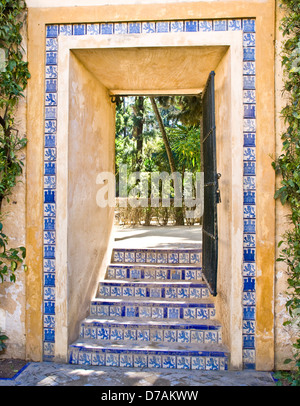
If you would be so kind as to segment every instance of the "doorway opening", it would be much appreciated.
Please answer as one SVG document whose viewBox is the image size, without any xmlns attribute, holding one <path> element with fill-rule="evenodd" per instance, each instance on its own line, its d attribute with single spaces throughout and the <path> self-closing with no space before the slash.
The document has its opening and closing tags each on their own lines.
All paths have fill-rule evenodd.
<svg viewBox="0 0 300 406">
<path fill-rule="evenodd" d="M 236 165 L 235 160 L 242 161 L 243 148 L 241 138 L 237 136 L 242 132 L 242 64 L 235 65 L 231 62 L 235 58 L 241 61 L 242 53 L 241 40 L 231 45 L 240 51 L 232 54 L 230 41 L 224 46 L 224 38 L 217 37 L 218 42 L 210 46 L 201 45 L 201 39 L 195 39 L 197 46 L 191 46 L 189 37 L 186 46 L 161 46 L 159 40 L 156 48 L 143 47 L 113 48 L 111 42 L 104 48 L 97 43 L 91 48 L 92 38 L 87 38 L 90 47 L 84 48 L 80 41 L 74 45 L 74 39 L 62 38 L 62 56 L 59 63 L 58 96 L 60 103 L 57 122 L 59 152 L 56 162 L 60 169 L 57 176 L 57 207 L 61 208 L 57 214 L 57 243 L 61 248 L 56 261 L 58 286 L 55 351 L 58 356 L 65 356 L 67 347 L 78 335 L 79 323 L 86 315 L 95 292 L 96 281 L 103 277 L 105 270 L 103 266 L 108 259 L 112 226 L 115 220 L 114 210 L 99 208 L 94 200 L 100 186 L 90 181 L 103 171 L 114 171 L 115 107 L 110 96 L 132 95 L 154 95 L 187 94 L 186 88 L 193 94 L 199 94 L 204 88 L 210 69 L 216 69 L 216 115 L 219 151 L 217 158 L 226 185 L 223 208 L 220 214 L 222 239 L 220 261 L 221 267 L 221 284 L 224 294 L 220 295 L 219 306 L 232 303 L 231 290 L 231 274 L 236 268 L 231 266 L 234 254 L 239 262 L 242 255 L 242 249 L 237 253 L 235 241 L 241 243 L 241 235 L 231 233 L 228 239 L 228 230 L 235 222 L 231 219 L 237 216 L 242 226 L 242 165 Z M 223 313 L 224 341 L 231 343 L 234 331 L 231 327 L 231 313 L 241 309 L 234 307 Z M 241 80 L 233 87 L 232 80 L 237 69 Z M 239 189 L 238 198 L 232 201 L 231 192 L 233 188 Z M 59 312 L 60 305 L 66 307 L 67 311 Z M 231 207 L 231 203 L 240 207 L 237 211 Z M 232 167 L 238 168 L 232 178 Z M 239 150 L 238 155 L 231 154 L 233 150 Z M 237 303 L 241 302 L 239 297 L 235 297 Z M 129 69 L 127 59 L 131 60 Z"/>
<path fill-rule="evenodd" d="M 135 243 L 134 239 L 142 237 L 139 242 L 138 246 L 166 246 L 172 244 L 184 246 L 201 246 L 201 230 L 203 205 L 201 183 L 201 136 L 202 100 L 201 95 L 148 95 L 114 96 L 113 100 L 116 104 L 116 137 L 115 164 L 116 186 L 115 229 L 115 246 L 124 247 Z M 196 176 L 198 181 L 196 185 Z"/>
</svg>

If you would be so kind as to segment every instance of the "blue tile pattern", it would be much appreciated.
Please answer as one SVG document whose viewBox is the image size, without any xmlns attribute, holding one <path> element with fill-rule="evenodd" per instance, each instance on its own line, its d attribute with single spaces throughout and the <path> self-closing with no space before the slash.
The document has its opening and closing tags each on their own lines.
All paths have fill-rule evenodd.
<svg viewBox="0 0 300 406">
<path fill-rule="evenodd" d="M 167 21 L 79 24 L 55 24 L 46 26 L 45 51 L 45 96 L 44 159 L 45 163 L 44 172 L 44 288 L 55 288 L 55 258 L 56 254 L 55 231 L 56 205 L 56 147 L 57 117 L 57 71 L 58 37 L 62 35 L 72 36 L 95 35 L 147 34 L 185 32 L 239 31 L 243 32 L 243 83 L 244 125 L 243 135 L 244 139 L 244 200 L 243 204 L 244 220 L 244 253 L 243 276 L 247 282 L 244 283 L 243 298 L 244 309 L 243 352 L 244 367 L 255 369 L 255 287 L 256 265 L 256 154 L 255 149 L 256 141 L 256 86 L 255 82 L 256 72 L 255 60 L 256 56 L 255 19 L 234 19 L 214 20 L 205 20 Z M 189 274 L 192 281 L 198 271 L 181 268 L 176 270 L 168 271 L 162 267 L 158 270 L 147 268 L 112 266 L 108 269 L 108 275 L 114 273 L 114 277 L 118 279 L 130 273 L 130 278 L 136 278 L 142 273 L 142 278 L 150 280 L 157 278 L 161 280 L 181 278 L 187 281 Z M 44 360 L 52 360 L 54 356 L 55 330 L 55 297 L 52 291 L 45 289 L 44 298 Z M 106 355 L 96 351 L 89 355 L 82 348 L 75 357 L 80 357 L 80 363 L 113 364 L 131 365 L 136 364 L 144 365 L 145 361 L 141 355 L 119 354 L 112 353 Z M 213 369 L 220 366 L 220 359 L 209 355 L 202 356 L 198 354 L 190 358 L 190 367 L 200 369 Z M 176 363 L 182 367 L 186 366 L 184 359 L 155 354 L 147 361 L 153 366 L 171 367 Z M 145 256 L 140 252 L 140 261 L 149 264 L 166 264 L 167 258 L 163 255 Z M 184 264 L 186 259 L 184 255 L 180 257 L 174 255 L 169 258 L 175 263 Z M 132 258 L 128 252 L 127 259 L 129 264 Z M 249 291 L 249 286 L 254 287 Z"/>
<path fill-rule="evenodd" d="M 183 369 L 202 370 L 225 370 L 228 368 L 226 354 L 221 352 L 189 350 L 184 350 L 176 352 L 170 352 L 165 349 L 155 350 L 147 350 L 146 353 L 140 349 L 131 350 L 129 354 L 127 349 L 117 349 L 95 348 L 90 345 L 85 344 L 81 345 L 71 346 L 71 352 L 70 363 L 74 364 L 85 365 L 110 366 L 149 368 Z"/>
<path fill-rule="evenodd" d="M 201 268 L 199 264 L 192 265 L 190 261 L 200 251 L 192 250 L 148 250 L 130 249 L 127 256 L 125 250 L 115 249 L 112 255 L 112 263 L 108 266 L 105 280 L 99 283 L 97 297 L 90 304 L 90 316 L 81 322 L 79 340 L 71 345 L 69 351 L 70 355 L 69 362 L 76 364 L 129 367 L 172 368 L 183 369 L 224 370 L 228 368 L 228 352 L 222 344 L 222 327 L 215 319 L 215 311 L 214 302 L 204 300 L 210 295 L 207 286 L 202 279 Z M 148 264 L 142 260 L 147 256 L 155 254 L 155 259 L 159 259 L 159 254 L 165 254 L 169 264 L 152 263 Z M 173 254 L 185 259 L 186 265 L 172 264 Z M 147 281 L 147 270 L 154 270 L 153 280 Z M 192 269 L 194 278 L 189 281 L 185 278 Z M 128 261 L 123 264 L 116 262 L 121 258 Z M 132 258 L 141 259 L 141 262 L 132 262 Z M 171 276 L 176 273 L 177 278 Z M 117 274 L 120 278 L 115 280 Z M 208 346 L 211 350 L 207 351 Z"/>
<path fill-rule="evenodd" d="M 46 59 L 45 82 L 45 138 L 44 161 L 44 265 L 44 301 L 43 305 L 44 313 L 44 360 L 52 360 L 54 355 L 55 331 L 55 252 L 56 248 L 55 233 L 55 228 L 56 206 L 55 200 L 56 186 L 56 134 L 57 104 L 57 57 L 58 45 L 59 25 L 46 26 Z"/>
<path fill-rule="evenodd" d="M 94 299 L 91 303 L 91 307 L 90 312 L 91 316 L 120 317 L 128 317 L 141 320 L 144 319 L 153 319 L 168 320 L 172 319 L 181 320 L 212 320 L 215 316 L 215 304 L 197 301 L 183 303 L 182 301 L 176 302 L 169 300 L 151 300 L 155 298 L 153 296 L 148 298 L 141 303 L 133 298 L 129 299 L 122 297 L 111 296 L 110 298 L 102 298 Z"/>
<path fill-rule="evenodd" d="M 243 32 L 243 64 L 244 114 L 244 245 L 244 258 L 243 275 L 244 279 L 243 290 L 243 304 L 244 308 L 243 315 L 243 358 L 244 368 L 255 369 L 255 314 L 256 302 L 255 285 L 256 267 L 255 263 L 256 259 L 256 178 L 256 153 L 255 149 L 256 127 L 256 100 L 255 91 L 256 87 L 255 82 L 256 69 L 255 64 L 255 20 L 242 20 Z"/>
<path fill-rule="evenodd" d="M 115 297 L 119 296 L 126 297 L 151 298 L 151 297 L 171 299 L 192 299 L 209 298 L 209 291 L 206 284 L 198 282 L 194 283 L 187 282 L 177 283 L 175 288 L 172 283 L 165 283 L 156 281 L 154 282 L 141 282 L 137 281 L 129 282 L 115 282 L 104 281 L 99 283 L 98 293 L 98 297 L 104 298 L 107 297 Z"/>
<path fill-rule="evenodd" d="M 139 264 L 132 265 L 116 264 L 110 264 L 107 269 L 106 279 L 121 280 L 146 280 L 150 282 L 153 281 L 179 281 L 177 280 L 186 281 L 197 281 L 202 279 L 202 268 L 194 265 L 192 269 L 188 263 L 187 266 L 180 266 L 172 267 L 165 265 L 156 264 L 155 267 L 148 264 L 146 267 Z"/>
</svg>

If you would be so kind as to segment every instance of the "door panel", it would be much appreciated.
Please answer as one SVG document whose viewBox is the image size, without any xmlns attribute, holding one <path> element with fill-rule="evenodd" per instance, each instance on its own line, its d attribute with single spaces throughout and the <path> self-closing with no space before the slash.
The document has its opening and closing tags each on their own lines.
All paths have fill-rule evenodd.
<svg viewBox="0 0 300 406">
<path fill-rule="evenodd" d="M 203 273 L 210 290 L 213 295 L 217 295 L 217 278 L 218 256 L 218 236 L 217 213 L 217 205 L 220 201 L 220 194 L 218 184 L 218 180 L 221 175 L 217 173 L 216 158 L 216 138 L 215 113 L 214 77 L 215 73 L 211 71 L 203 95 L 203 121 L 202 150 L 204 178 L 204 204 L 202 242 L 202 261 Z"/>
</svg>

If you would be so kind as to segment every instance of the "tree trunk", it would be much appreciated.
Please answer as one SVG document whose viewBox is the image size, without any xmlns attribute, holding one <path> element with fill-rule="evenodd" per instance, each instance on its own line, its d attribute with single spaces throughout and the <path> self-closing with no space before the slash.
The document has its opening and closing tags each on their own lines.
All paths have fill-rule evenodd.
<svg viewBox="0 0 300 406">
<path fill-rule="evenodd" d="M 136 140 L 136 150 L 137 148 L 136 157 L 136 171 L 141 171 L 142 163 L 143 138 L 143 134 L 144 114 L 144 98 L 145 97 L 141 96 L 136 98 L 135 103 L 133 107 L 134 114 L 135 116 L 133 134 Z"/>
<path fill-rule="evenodd" d="M 170 167 L 172 173 L 176 172 L 176 167 L 174 158 L 170 145 L 165 129 L 163 122 L 156 103 L 155 99 L 152 97 L 150 97 L 151 104 L 157 119 L 160 130 L 163 140 L 164 144 L 167 154 Z"/>
<path fill-rule="evenodd" d="M 176 166 L 174 157 L 172 152 L 167 134 L 160 114 L 155 100 L 154 97 L 150 97 L 151 104 L 157 119 L 158 123 L 160 129 L 164 144 L 166 150 L 171 171 L 172 174 L 176 172 Z M 183 208 L 181 207 L 174 207 L 176 225 L 184 225 L 184 221 Z M 174 186 L 175 196 L 179 196 L 179 193 L 181 193 L 181 189 L 177 183 L 176 181 L 173 181 Z"/>
</svg>

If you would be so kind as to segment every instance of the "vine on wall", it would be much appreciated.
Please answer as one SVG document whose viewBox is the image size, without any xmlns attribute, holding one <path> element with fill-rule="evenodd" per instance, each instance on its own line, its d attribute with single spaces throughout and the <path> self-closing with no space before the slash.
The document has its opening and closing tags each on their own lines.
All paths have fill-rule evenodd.
<svg viewBox="0 0 300 406">
<path fill-rule="evenodd" d="M 275 194 L 275 198 L 280 200 L 283 205 L 287 204 L 290 208 L 290 213 L 291 227 L 282 237 L 282 241 L 278 244 L 282 247 L 278 261 L 284 262 L 287 266 L 288 298 L 286 304 L 286 308 L 290 316 L 290 320 L 285 322 L 284 325 L 294 324 L 298 329 L 298 334 L 300 327 L 300 4 L 299 0 L 281 0 L 281 6 L 286 11 L 282 19 L 280 28 L 283 32 L 284 40 L 282 54 L 282 65 L 284 69 L 284 92 L 287 97 L 287 102 L 281 113 L 284 119 L 286 126 L 285 132 L 281 135 L 283 146 L 281 155 L 273 162 L 273 166 L 276 171 L 282 178 L 280 187 Z M 292 385 L 300 385 L 300 333 L 298 337 L 293 345 L 294 353 L 294 359 L 289 359 L 285 360 L 285 364 L 289 364 L 294 360 L 293 372 L 283 372 L 277 376 L 283 378 Z"/>
<path fill-rule="evenodd" d="M 22 0 L 0 0 L 0 47 L 2 60 L 0 66 L 0 282 L 8 281 L 15 282 L 16 278 L 16 271 L 22 266 L 26 253 L 25 247 L 10 248 L 9 238 L 5 233 L 3 222 L 6 215 L 3 211 L 3 203 L 5 199 L 9 204 L 9 198 L 23 170 L 23 163 L 19 156 L 19 151 L 25 147 L 27 141 L 25 136 L 21 135 L 16 127 L 15 120 L 15 113 L 19 98 L 24 97 L 23 93 L 26 87 L 30 75 L 27 62 L 23 61 L 24 50 L 22 47 L 22 37 L 21 32 L 26 16 L 26 3 Z M 0 352 L 5 346 L 4 341 L 8 338 L 0 332 Z M 23 265 L 25 269 L 27 265 Z"/>
</svg>

